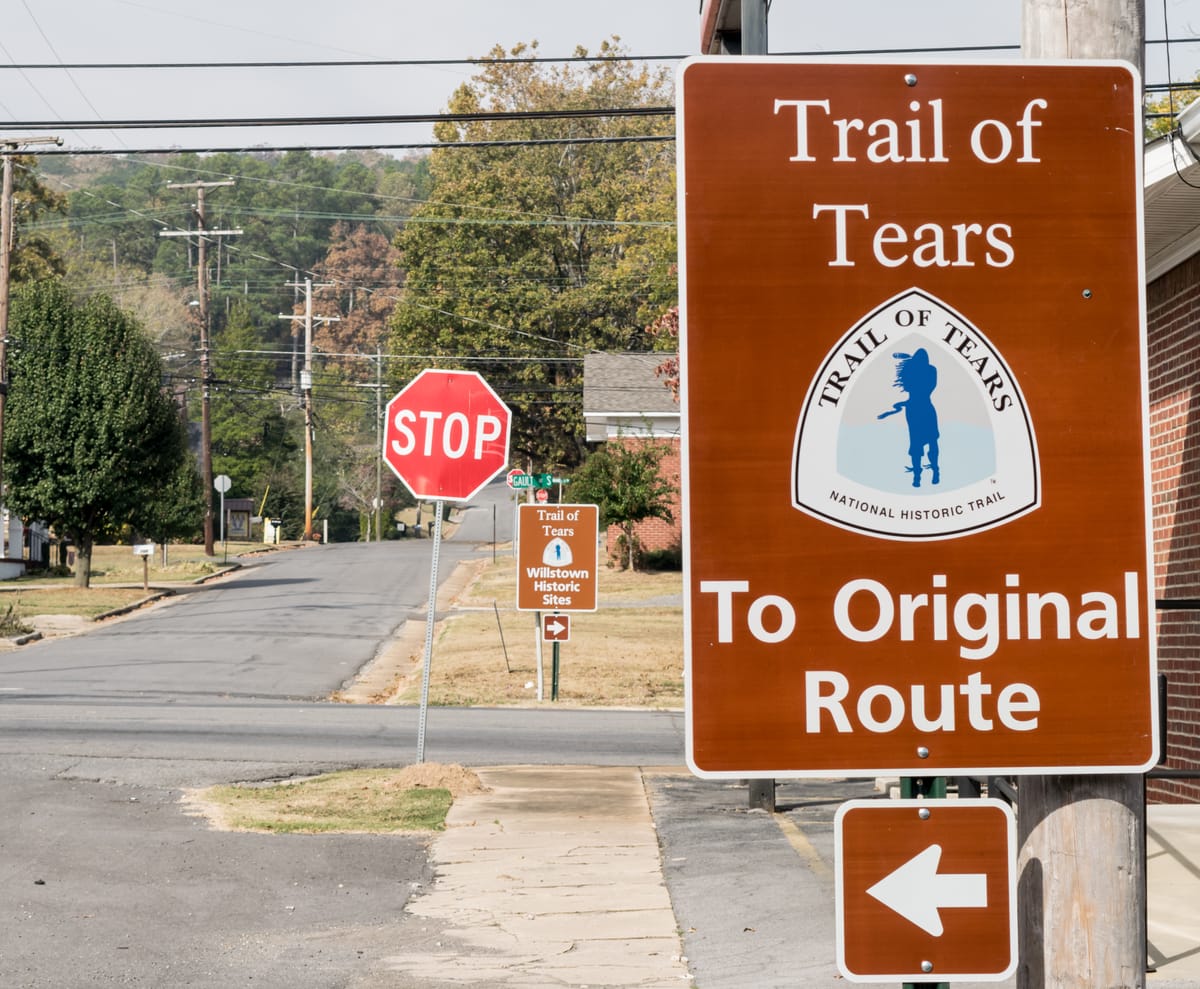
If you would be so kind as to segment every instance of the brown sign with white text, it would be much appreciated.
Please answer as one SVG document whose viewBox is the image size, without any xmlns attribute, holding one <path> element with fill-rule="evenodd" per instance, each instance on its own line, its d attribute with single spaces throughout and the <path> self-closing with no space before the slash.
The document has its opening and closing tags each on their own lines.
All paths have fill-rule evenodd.
<svg viewBox="0 0 1200 989">
<path fill-rule="evenodd" d="M 777 58 L 697 58 L 684 63 L 678 83 L 688 756 L 694 771 L 712 776 L 919 775 L 974 771 L 1136 771 L 1155 762 L 1153 603 L 1150 552 L 1141 198 L 1140 80 L 1129 66 L 1113 63 L 852 64 Z"/>
<path fill-rule="evenodd" d="M 599 510 L 597 505 L 561 504 L 527 504 L 518 505 L 517 606 L 519 610 L 548 611 L 595 611 L 598 603 L 597 579 Z"/>
</svg>

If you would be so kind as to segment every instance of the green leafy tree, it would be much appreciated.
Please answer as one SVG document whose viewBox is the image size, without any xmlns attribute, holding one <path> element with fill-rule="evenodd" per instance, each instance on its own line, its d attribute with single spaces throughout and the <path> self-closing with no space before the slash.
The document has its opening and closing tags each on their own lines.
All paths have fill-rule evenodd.
<svg viewBox="0 0 1200 989">
<path fill-rule="evenodd" d="M 294 506 L 302 455 L 303 435 L 297 400 L 288 387 L 278 385 L 278 368 L 264 351 L 268 349 L 253 320 L 249 307 L 234 306 L 227 326 L 218 335 L 212 361 L 214 381 L 210 393 L 210 402 L 213 474 L 227 474 L 232 480 L 231 497 L 253 497 L 260 502 L 269 487 L 274 488 L 276 515 Z M 191 402 L 193 418 L 199 417 L 200 403 L 198 394 Z M 301 491 L 298 503 L 304 504 Z"/>
<path fill-rule="evenodd" d="M 139 531 L 160 544 L 165 564 L 168 542 L 196 537 L 201 533 L 204 508 L 203 497 L 203 481 L 193 458 L 189 456 L 180 460 L 175 470 L 158 489 L 152 492 L 146 501 L 139 525 Z M 180 445 L 186 445 L 186 437 L 180 422 Z"/>
<path fill-rule="evenodd" d="M 176 406 L 162 391 L 162 363 L 136 321 L 105 296 L 94 296 L 79 304 L 56 279 L 22 286 L 14 296 L 10 325 L 15 338 L 11 380 L 5 411 L 5 477 L 9 505 L 23 516 L 43 521 L 71 537 L 77 552 L 76 585 L 89 586 L 92 547 L 98 540 L 114 537 L 125 526 L 144 529 L 162 488 L 188 458 Z"/>
<path fill-rule="evenodd" d="M 676 300 L 673 147 L 669 142 L 625 139 L 672 133 L 670 116 L 607 117 L 440 123 L 435 133 L 443 146 L 430 153 L 430 195 L 397 238 L 405 271 L 405 293 L 393 319 L 393 353 L 412 357 L 397 366 L 406 379 L 434 359 L 444 367 L 468 358 L 514 411 L 513 460 L 563 468 L 577 464 L 586 452 L 582 416 L 582 356 L 592 350 L 652 350 L 643 328 Z M 674 101 L 667 75 L 624 59 L 618 45 L 605 43 L 599 52 L 606 60 L 558 67 L 530 61 L 485 64 L 473 81 L 458 89 L 447 108 L 456 114 L 489 111 L 564 111 L 669 106 Z M 497 46 L 491 56 L 536 56 L 536 47 L 517 46 L 510 53 Z M 454 147 L 477 141 L 514 142 L 504 147 Z M 580 143 L 536 143 L 576 137 Z"/>
<path fill-rule="evenodd" d="M 660 473 L 661 461 L 670 448 L 666 444 L 650 441 L 610 441 L 597 448 L 572 475 L 571 496 L 580 503 L 595 503 L 599 508 L 600 526 L 616 525 L 621 529 L 627 565 L 630 570 L 636 570 L 637 544 L 635 529 L 638 522 L 652 518 L 673 522 L 671 500 L 677 489 Z"/>
</svg>

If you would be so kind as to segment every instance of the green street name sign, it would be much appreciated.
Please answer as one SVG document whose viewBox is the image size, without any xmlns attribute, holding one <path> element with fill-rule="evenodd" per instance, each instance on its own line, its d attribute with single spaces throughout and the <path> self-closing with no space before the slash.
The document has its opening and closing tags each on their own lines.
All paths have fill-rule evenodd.
<svg viewBox="0 0 1200 989">
<path fill-rule="evenodd" d="M 511 479 L 511 484 L 514 489 L 526 488 L 550 488 L 554 480 L 552 474 L 546 473 L 541 474 L 526 474 L 514 475 Z"/>
</svg>

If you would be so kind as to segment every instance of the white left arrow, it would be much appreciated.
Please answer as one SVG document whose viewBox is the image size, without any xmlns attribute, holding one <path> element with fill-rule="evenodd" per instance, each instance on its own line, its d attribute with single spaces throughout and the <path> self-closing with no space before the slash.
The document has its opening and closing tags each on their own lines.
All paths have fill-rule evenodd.
<svg viewBox="0 0 1200 989">
<path fill-rule="evenodd" d="M 932 844 L 868 889 L 868 894 L 895 912 L 931 935 L 941 937 L 944 929 L 938 909 L 955 907 L 978 908 L 987 906 L 987 874 L 938 874 L 938 868 L 942 852 L 941 845 Z"/>
</svg>

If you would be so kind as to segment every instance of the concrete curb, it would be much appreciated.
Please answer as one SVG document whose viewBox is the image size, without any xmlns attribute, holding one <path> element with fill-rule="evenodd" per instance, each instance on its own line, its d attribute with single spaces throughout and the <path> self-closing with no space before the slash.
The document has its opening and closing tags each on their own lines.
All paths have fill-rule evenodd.
<svg viewBox="0 0 1200 989">
<path fill-rule="evenodd" d="M 165 598 L 173 596 L 177 593 L 173 587 L 160 587 L 159 589 L 138 600 L 95 616 L 90 620 L 94 623 L 102 621 L 127 614 Z M 183 583 L 181 586 L 198 586 L 241 569 L 243 565 L 239 563 L 233 563 L 224 566 L 210 574 L 203 575 Z"/>
<path fill-rule="evenodd" d="M 234 563 L 228 563 L 212 573 L 195 578 L 188 582 L 192 585 L 201 585 L 210 581 L 226 575 L 229 573 L 242 569 L 244 565 L 238 561 Z"/>
<path fill-rule="evenodd" d="M 130 613 L 152 603 L 175 594 L 173 589 L 162 589 L 138 600 L 92 617 L 91 622 L 95 623 Z"/>
<path fill-rule="evenodd" d="M 175 596 L 180 588 L 200 585 L 243 568 L 243 563 L 236 562 L 225 565 L 211 573 L 186 581 L 181 581 L 174 587 L 161 585 L 145 596 L 127 604 L 88 618 L 81 617 L 82 627 L 68 634 L 77 634 L 90 626 L 129 614 L 169 597 Z M 9 642 L 14 648 L 42 640 L 46 637 L 46 632 L 39 630 L 33 632 L 0 640 Z M 119 584 L 110 586 L 125 587 L 138 585 Z"/>
</svg>

